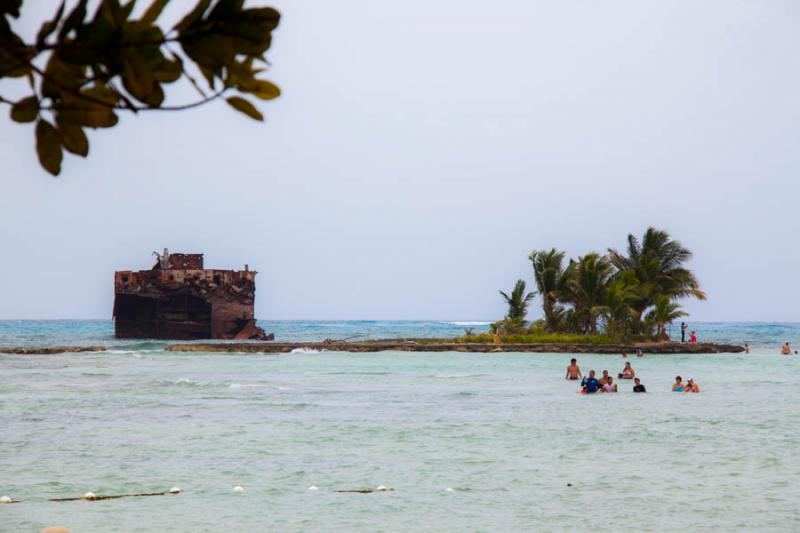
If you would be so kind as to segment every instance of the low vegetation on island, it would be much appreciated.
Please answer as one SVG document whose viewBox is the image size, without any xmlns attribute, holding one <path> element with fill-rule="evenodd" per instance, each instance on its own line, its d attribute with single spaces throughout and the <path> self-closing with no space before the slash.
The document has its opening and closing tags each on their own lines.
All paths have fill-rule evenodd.
<svg viewBox="0 0 800 533">
<path fill-rule="evenodd" d="M 609 344 L 621 342 L 653 340 L 668 340 L 667 326 L 686 315 L 677 301 L 684 298 L 706 299 L 695 274 L 685 266 L 693 254 L 666 232 L 650 227 L 641 239 L 629 234 L 627 250 L 608 249 L 607 254 L 592 252 L 566 262 L 564 252 L 556 250 L 534 250 L 530 255 L 536 291 L 528 291 L 525 279 L 518 280 L 510 293 L 499 291 L 508 307 L 505 317 L 491 325 L 491 333 L 474 334 L 470 331 L 458 340 L 465 342 L 495 342 L 498 336 L 503 343 L 562 343 Z M 527 321 L 528 307 L 537 296 L 541 297 L 543 318 L 532 322 Z"/>
</svg>

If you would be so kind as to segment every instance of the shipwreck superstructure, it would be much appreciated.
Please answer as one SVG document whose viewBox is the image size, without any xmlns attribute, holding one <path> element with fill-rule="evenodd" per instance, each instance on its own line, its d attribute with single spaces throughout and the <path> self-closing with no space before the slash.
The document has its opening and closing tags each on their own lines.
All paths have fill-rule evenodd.
<svg viewBox="0 0 800 533">
<path fill-rule="evenodd" d="M 144 338 L 188 340 L 197 339 L 268 339 L 263 329 L 257 327 L 254 315 L 255 283 L 256 272 L 247 267 L 242 271 L 211 269 L 204 269 L 203 254 L 170 253 L 166 248 L 162 254 L 155 253 L 158 262 L 149 270 L 137 271 L 116 271 L 115 276 L 115 298 L 114 307 L 115 333 L 117 338 Z"/>
</svg>

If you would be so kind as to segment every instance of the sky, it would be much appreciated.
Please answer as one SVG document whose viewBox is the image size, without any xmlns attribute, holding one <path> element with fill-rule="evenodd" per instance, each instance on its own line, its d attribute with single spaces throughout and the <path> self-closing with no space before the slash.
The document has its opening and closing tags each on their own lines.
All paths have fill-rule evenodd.
<svg viewBox="0 0 800 533">
<path fill-rule="evenodd" d="M 267 77 L 282 87 L 282 98 L 259 104 L 267 122 L 255 123 L 219 101 L 192 111 L 124 117 L 116 128 L 91 132 L 89 159 L 66 155 L 61 176 L 55 179 L 37 166 L 32 125 L 17 125 L 0 109 L 0 319 L 111 318 L 114 270 L 150 269 L 154 250 L 204 253 L 207 267 L 257 269 L 256 316 L 261 319 L 403 319 L 492 320 L 505 313 L 497 289 L 510 290 L 519 277 L 534 285 L 528 254 L 534 249 L 558 247 L 573 257 L 624 245 L 628 233 L 642 234 L 649 225 L 668 231 L 696 254 L 691 264 L 709 297 L 705 302 L 685 301 L 691 320 L 740 321 L 799 321 L 800 207 L 800 4 L 794 0 L 603 0 L 495 0 L 407 0 L 403 2 L 284 0 L 250 5 L 273 5 L 283 14 L 268 56 L 272 65 Z M 19 27 L 28 36 L 54 11 L 56 3 L 27 0 Z M 170 104 L 191 101 L 193 93 L 177 85 L 167 92 Z M 172 21 L 191 4 L 175 0 L 163 16 Z M 15 97 L 16 84 L 0 81 L 0 94 Z M 541 316 L 537 299 L 530 318 Z"/>
</svg>

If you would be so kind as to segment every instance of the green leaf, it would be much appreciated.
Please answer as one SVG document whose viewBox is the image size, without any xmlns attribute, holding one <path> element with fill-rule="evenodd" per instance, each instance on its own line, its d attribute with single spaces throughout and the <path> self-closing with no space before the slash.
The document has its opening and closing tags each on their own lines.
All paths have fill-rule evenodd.
<svg viewBox="0 0 800 533">
<path fill-rule="evenodd" d="M 68 122 L 64 122 L 57 119 L 58 130 L 60 131 L 63 144 L 66 149 L 74 154 L 84 157 L 88 155 L 89 148 L 88 139 L 80 126 Z"/>
<path fill-rule="evenodd" d="M 242 10 L 244 0 L 219 0 L 216 6 L 212 10 L 209 15 L 210 18 L 226 17 Z"/>
<path fill-rule="evenodd" d="M 14 104 L 11 109 L 11 116 L 12 120 L 22 123 L 33 122 L 38 116 L 40 106 L 38 98 L 34 96 L 30 96 L 19 101 Z"/>
<path fill-rule="evenodd" d="M 180 63 L 171 61 L 165 58 L 156 64 L 152 70 L 152 74 L 155 80 L 161 83 L 171 83 L 179 79 L 182 73 L 182 68 Z"/>
<path fill-rule="evenodd" d="M 119 99 L 118 93 L 112 89 L 102 85 L 98 85 L 88 89 L 80 91 L 91 99 L 76 99 L 74 105 L 81 108 L 83 114 L 77 114 L 76 119 L 79 118 L 84 126 L 95 128 L 103 128 L 112 127 L 117 124 L 118 118 L 113 109 Z M 107 104 L 97 103 L 97 101 Z"/>
<path fill-rule="evenodd" d="M 37 47 L 41 48 L 45 43 L 46 39 L 50 36 L 57 27 L 60 20 L 63 14 L 65 5 L 63 0 L 53 20 L 44 23 L 41 27 L 36 39 Z"/>
<path fill-rule="evenodd" d="M 244 98 L 234 96 L 226 99 L 229 105 L 244 114 L 258 121 L 263 121 L 264 117 L 253 104 Z"/>
<path fill-rule="evenodd" d="M 88 0 L 80 0 L 67 17 L 64 22 L 58 36 L 58 40 L 61 41 L 70 31 L 79 27 L 86 16 L 87 11 L 86 7 Z"/>
<path fill-rule="evenodd" d="M 150 5 L 141 19 L 141 23 L 142 22 L 148 25 L 153 24 L 157 19 L 167 4 L 168 4 L 169 0 L 154 0 L 151 5 Z"/>
<path fill-rule="evenodd" d="M 38 120 L 36 128 L 36 149 L 40 163 L 47 171 L 56 177 L 60 172 L 63 155 L 60 136 L 57 130 L 48 122 L 44 120 Z"/>
<path fill-rule="evenodd" d="M 124 74 L 123 79 L 123 84 L 126 90 L 133 96 L 140 101 L 153 106 L 159 106 L 163 100 L 163 92 L 156 91 L 157 85 L 153 79 L 153 75 L 142 57 L 136 50 L 131 48 L 123 50 L 121 57 Z"/>
<path fill-rule="evenodd" d="M 174 28 L 177 32 L 183 32 L 190 27 L 196 20 L 200 19 L 208 8 L 212 0 L 199 0 L 199 1 L 195 8 L 182 19 Z"/>
<path fill-rule="evenodd" d="M 254 79 L 243 84 L 242 90 L 262 100 L 269 100 L 277 98 L 280 96 L 281 92 L 279 87 L 268 81 Z"/>
</svg>

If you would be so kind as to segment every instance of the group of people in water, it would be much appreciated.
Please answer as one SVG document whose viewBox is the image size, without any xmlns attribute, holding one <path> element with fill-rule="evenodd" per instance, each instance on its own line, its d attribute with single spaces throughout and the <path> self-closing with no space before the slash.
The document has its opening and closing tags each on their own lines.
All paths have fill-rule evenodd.
<svg viewBox="0 0 800 533">
<path fill-rule="evenodd" d="M 565 379 L 573 381 L 581 380 L 581 394 L 606 393 L 618 393 L 618 386 L 613 377 L 609 375 L 608 370 L 604 370 L 601 377 L 597 379 L 595 370 L 590 370 L 588 375 L 584 376 L 581 371 L 576 359 L 573 358 L 566 370 Z M 630 362 L 626 362 L 624 368 L 616 377 L 620 380 L 633 380 L 633 393 L 643 393 L 647 392 L 645 387 L 633 369 Z M 700 386 L 690 377 L 685 384 L 680 376 L 676 376 L 672 389 L 673 392 L 700 393 Z"/>
</svg>

